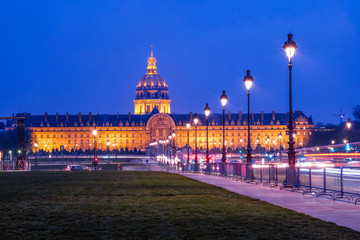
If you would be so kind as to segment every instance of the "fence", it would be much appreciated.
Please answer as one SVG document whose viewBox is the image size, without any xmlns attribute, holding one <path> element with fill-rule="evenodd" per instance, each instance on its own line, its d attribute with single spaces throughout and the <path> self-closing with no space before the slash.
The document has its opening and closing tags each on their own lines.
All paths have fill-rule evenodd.
<svg viewBox="0 0 360 240">
<path fill-rule="evenodd" d="M 0 161 L 0 171 L 30 171 L 31 169 L 31 161 L 29 160 L 24 160 L 18 161 L 14 160 L 12 161 Z"/>
<path fill-rule="evenodd" d="M 328 195 L 335 200 L 339 198 L 346 198 L 350 200 L 355 200 L 355 204 L 360 203 L 360 167 L 344 167 L 322 168 L 310 168 L 296 167 L 296 187 L 302 190 L 304 194 L 309 193 L 313 194 L 317 196 L 324 195 Z M 209 174 L 243 180 L 246 180 L 246 164 L 240 163 L 211 163 L 207 164 L 188 164 L 183 166 L 182 170 L 190 172 Z M 254 178 L 251 182 L 260 183 L 272 187 L 276 186 L 286 184 L 286 179 L 287 167 L 279 165 L 271 165 L 253 165 L 253 170 Z"/>
</svg>

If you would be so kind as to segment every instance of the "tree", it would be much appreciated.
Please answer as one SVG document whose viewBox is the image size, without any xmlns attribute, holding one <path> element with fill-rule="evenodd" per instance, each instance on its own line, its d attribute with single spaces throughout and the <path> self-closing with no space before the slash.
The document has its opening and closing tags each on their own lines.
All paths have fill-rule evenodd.
<svg viewBox="0 0 360 240">
<path fill-rule="evenodd" d="M 353 115 L 357 121 L 360 121 L 360 105 L 356 105 L 353 109 Z"/>
</svg>

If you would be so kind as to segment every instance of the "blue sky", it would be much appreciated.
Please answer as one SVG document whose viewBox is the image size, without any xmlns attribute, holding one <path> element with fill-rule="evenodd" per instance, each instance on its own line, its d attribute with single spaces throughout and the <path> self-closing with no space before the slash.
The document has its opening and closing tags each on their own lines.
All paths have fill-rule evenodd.
<svg viewBox="0 0 360 240">
<path fill-rule="evenodd" d="M 4 116 L 19 112 L 30 112 L 34 114 L 75 113 L 122 113 L 133 112 L 133 102 L 136 84 L 145 73 L 152 43 L 159 73 L 167 82 L 172 103 L 172 113 L 202 112 L 206 102 L 215 113 L 222 111 L 219 100 L 222 90 L 226 90 L 229 98 L 227 109 L 233 112 L 246 111 L 246 90 L 242 81 L 246 69 L 250 69 L 255 82 L 251 91 L 251 108 L 256 112 L 265 111 L 288 112 L 288 75 L 287 60 L 282 46 L 289 32 L 293 33 L 298 48 L 293 60 L 293 109 L 304 111 L 308 115 L 312 115 L 315 121 L 339 123 L 335 115 L 342 109 L 350 118 L 353 106 L 360 104 L 360 60 L 359 55 L 360 1 L 139 1 L 126 1 L 4 1 L 0 10 L 1 39 L 0 71 L 1 87 L 1 102 L 0 115 Z"/>
</svg>

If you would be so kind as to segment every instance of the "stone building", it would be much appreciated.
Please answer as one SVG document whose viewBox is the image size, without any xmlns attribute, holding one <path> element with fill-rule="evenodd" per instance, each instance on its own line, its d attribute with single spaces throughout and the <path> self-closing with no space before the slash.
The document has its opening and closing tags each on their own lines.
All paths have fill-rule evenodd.
<svg viewBox="0 0 360 240">
<path fill-rule="evenodd" d="M 157 73 L 156 60 L 151 49 L 151 55 L 148 59 L 147 73 L 141 78 L 136 88 L 136 94 L 134 102 L 134 114 L 94 114 L 90 113 L 86 114 L 57 114 L 32 115 L 25 122 L 26 128 L 32 132 L 33 151 L 43 150 L 50 151 L 63 148 L 69 151 L 73 149 L 80 149 L 85 150 L 93 148 L 94 138 L 91 131 L 96 128 L 98 132 L 97 139 L 97 145 L 99 149 L 135 149 L 145 150 L 151 142 L 166 139 L 174 130 L 176 134 L 175 141 L 177 147 L 183 147 L 188 143 L 186 121 L 193 123 L 194 114 L 170 114 L 170 98 L 168 92 L 168 87 L 164 79 Z M 273 113 L 251 113 L 251 141 L 253 149 L 258 143 L 262 146 L 276 149 L 280 147 L 279 133 L 282 134 L 281 146 L 286 147 L 288 139 L 286 134 L 288 117 L 287 113 Z M 247 147 L 247 115 L 240 111 L 236 113 L 226 112 L 226 141 L 227 147 L 236 148 Z M 296 124 L 296 146 L 307 146 L 314 127 L 313 120 L 300 111 L 295 111 L 294 116 Z M 222 143 L 222 113 L 212 113 L 209 117 L 209 148 L 219 148 Z M 205 147 L 206 139 L 206 119 L 204 114 L 198 114 L 199 120 L 197 128 L 197 147 Z M 189 143 L 191 147 L 195 148 L 195 138 L 194 127 L 191 126 L 189 132 Z M 14 127 L 14 122 L 8 121 L 6 126 L 9 130 Z M 265 141 L 269 137 L 268 146 L 265 146 Z"/>
</svg>

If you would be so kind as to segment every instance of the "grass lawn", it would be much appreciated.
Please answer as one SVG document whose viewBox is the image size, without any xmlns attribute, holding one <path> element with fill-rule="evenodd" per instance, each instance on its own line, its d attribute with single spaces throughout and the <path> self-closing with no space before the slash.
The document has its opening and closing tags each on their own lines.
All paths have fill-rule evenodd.
<svg viewBox="0 0 360 240">
<path fill-rule="evenodd" d="M 168 173 L 154 172 L 123 172 L 109 171 L 107 172 L 36 172 L 14 173 L 0 173 L 0 239 L 117 239 L 121 238 L 132 239 L 140 238 L 151 239 L 288 239 L 360 239 L 360 233 L 344 227 L 340 227 L 302 214 L 247 197 L 226 191 L 226 190 L 180 176 Z"/>
</svg>

